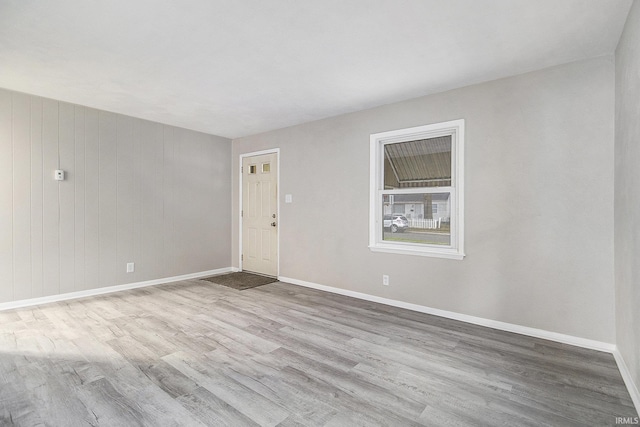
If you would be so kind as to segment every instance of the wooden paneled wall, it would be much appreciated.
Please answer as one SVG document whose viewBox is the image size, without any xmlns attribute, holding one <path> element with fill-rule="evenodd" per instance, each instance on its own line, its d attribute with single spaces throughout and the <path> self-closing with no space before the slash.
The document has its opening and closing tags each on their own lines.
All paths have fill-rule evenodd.
<svg viewBox="0 0 640 427">
<path fill-rule="evenodd" d="M 112 113 L 0 89 L 0 302 L 5 302 L 174 276 L 230 266 L 230 180 L 231 146 L 227 139 Z M 54 172 L 57 168 L 66 172 L 65 181 L 54 181 Z M 127 262 L 135 262 L 135 273 L 126 273 Z"/>
</svg>

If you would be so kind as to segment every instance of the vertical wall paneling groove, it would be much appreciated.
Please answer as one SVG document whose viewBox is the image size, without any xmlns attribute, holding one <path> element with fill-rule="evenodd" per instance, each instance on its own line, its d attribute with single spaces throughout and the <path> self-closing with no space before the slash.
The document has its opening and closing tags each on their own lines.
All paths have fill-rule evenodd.
<svg viewBox="0 0 640 427">
<path fill-rule="evenodd" d="M 85 267 L 86 263 L 85 258 L 85 205 L 86 193 L 85 191 L 86 181 L 85 124 L 85 119 L 84 108 L 75 105 L 74 110 L 74 158 L 75 162 L 74 169 L 74 209 L 75 207 L 74 216 L 75 220 L 74 227 L 74 235 L 75 239 L 74 248 L 75 252 L 74 273 L 74 291 L 79 291 L 85 289 Z"/>
<path fill-rule="evenodd" d="M 85 162 L 86 166 L 85 185 L 85 256 L 84 273 L 85 281 L 82 285 L 83 290 L 99 287 L 100 267 L 100 242 L 99 238 L 100 222 L 100 186 L 99 182 L 100 168 L 99 154 L 100 148 L 99 133 L 99 111 L 91 109 L 85 109 Z"/>
<path fill-rule="evenodd" d="M 172 188 L 174 183 L 172 174 L 173 170 L 172 159 L 173 154 L 172 131 L 168 126 L 164 125 L 163 130 L 164 173 L 163 176 L 164 180 L 163 187 L 164 192 L 163 197 L 164 203 L 163 210 L 164 214 L 163 221 L 163 234 L 164 238 L 163 247 L 163 257 L 165 269 L 164 275 L 170 277 L 172 276 L 171 272 L 174 271 L 173 264 L 173 226 L 172 228 L 173 208 L 172 206 L 173 198 Z"/>
<path fill-rule="evenodd" d="M 164 268 L 164 237 L 163 227 L 164 205 L 164 142 L 163 135 L 165 126 L 155 123 L 145 122 L 140 137 L 140 156 L 142 165 L 140 169 L 140 185 L 141 215 L 143 219 L 139 224 L 141 243 L 145 250 L 138 255 L 141 265 L 140 272 L 146 274 L 149 270 L 158 273 Z"/>
<path fill-rule="evenodd" d="M 132 119 L 125 116 L 117 115 L 117 134 L 116 165 L 117 169 L 116 180 L 117 190 L 116 194 L 117 212 L 117 240 L 117 263 L 116 267 L 118 284 L 127 283 L 130 273 L 126 273 L 126 264 L 133 261 L 133 184 L 133 175 L 132 170 L 133 166 Z"/>
<path fill-rule="evenodd" d="M 53 178 L 54 171 L 58 168 L 58 103 L 52 100 L 43 99 L 43 190 L 44 194 L 43 200 L 43 296 L 60 293 L 59 228 L 59 184 Z"/>
<path fill-rule="evenodd" d="M 99 237 L 100 249 L 100 270 L 99 277 L 101 286 L 108 286 L 112 284 L 117 284 L 117 229 L 116 224 L 117 208 L 117 118 L 115 114 L 101 111 L 99 120 L 100 130 L 99 163 L 100 161 L 99 188 L 100 195 L 99 204 L 99 211 L 100 233 Z"/>
<path fill-rule="evenodd" d="M 171 180 L 172 188 L 172 212 L 172 219 L 171 223 L 172 229 L 172 255 L 174 271 L 178 272 L 182 270 L 186 261 L 182 255 L 183 239 L 183 234 L 175 231 L 180 230 L 186 210 L 183 210 L 185 195 L 189 189 L 182 189 L 185 191 L 176 191 L 177 188 L 182 188 L 182 177 L 181 172 L 184 165 L 182 161 L 184 150 L 182 142 L 183 132 L 181 129 L 172 129 L 173 136 L 172 143 L 173 147 L 172 160 Z"/>
<path fill-rule="evenodd" d="M 195 158 L 193 158 L 194 168 L 200 178 L 196 181 L 189 194 L 189 203 L 191 207 L 190 216 L 191 222 L 198 214 L 198 212 L 203 212 L 202 201 L 203 197 L 199 197 L 199 194 L 202 194 L 206 191 L 203 185 L 203 180 L 206 179 L 206 166 L 204 163 L 204 159 L 202 149 L 202 141 L 200 137 L 196 136 L 194 139 L 194 144 L 192 155 L 195 154 Z M 186 242 L 188 246 L 189 240 L 193 241 L 200 247 L 204 247 L 203 233 L 199 233 L 195 230 L 191 230 L 191 233 Z M 190 268 L 197 269 L 200 260 L 195 258 L 195 262 L 188 267 Z M 188 247 L 184 251 L 188 253 Z"/>
<path fill-rule="evenodd" d="M 138 124 L 132 120 L 131 125 L 131 163 L 130 167 L 131 173 L 131 238 L 130 257 L 129 261 L 135 262 L 137 258 L 137 249 L 138 245 L 137 222 L 138 194 L 138 179 L 139 161 L 137 151 L 137 140 L 138 138 L 136 130 Z M 135 271 L 128 274 L 134 282 L 136 275 Z"/>
<path fill-rule="evenodd" d="M 155 161 L 151 166 L 146 194 L 155 194 L 156 197 L 147 197 L 148 209 L 153 216 L 154 220 L 149 231 L 151 239 L 148 247 L 153 247 L 154 252 L 149 255 L 154 258 L 148 265 L 155 265 L 156 271 L 162 271 L 162 267 L 165 265 L 164 254 L 164 183 L 166 171 L 164 165 L 164 126 L 160 124 L 154 124 L 153 139 L 153 144 L 151 156 Z"/>
<path fill-rule="evenodd" d="M 177 233 L 176 230 L 180 230 L 185 221 L 185 217 L 188 213 L 189 208 L 187 198 L 189 189 L 183 187 L 182 183 L 183 176 L 181 173 L 188 165 L 184 164 L 184 157 L 186 148 L 183 143 L 184 131 L 181 129 L 173 129 L 172 177 L 171 181 L 172 187 L 172 229 L 173 243 L 172 247 L 173 251 L 172 256 L 174 260 L 174 270 L 178 275 L 185 267 L 185 263 L 192 261 L 185 258 L 183 254 L 184 240 L 186 236 L 182 233 Z M 182 188 L 183 190 L 178 192 L 175 188 Z"/>
<path fill-rule="evenodd" d="M 185 226 L 193 217 L 194 204 L 195 200 L 192 196 L 194 189 L 197 185 L 197 180 L 193 181 L 192 186 L 187 186 L 185 180 L 185 175 L 177 172 L 176 179 L 179 188 L 185 188 L 187 191 L 175 192 L 178 199 L 176 204 L 183 207 L 179 212 L 177 225 L 177 229 L 185 230 L 186 232 L 177 234 L 179 251 L 177 258 L 179 265 L 180 271 L 187 271 L 192 268 L 197 261 L 196 258 L 188 256 L 188 247 L 191 241 L 197 245 L 197 239 L 194 239 L 194 230 L 187 229 Z M 181 171 L 186 169 L 198 171 L 197 165 L 198 159 L 192 155 L 196 154 L 197 140 L 194 139 L 191 143 L 187 143 L 188 131 L 179 130 L 180 137 L 175 140 L 179 141 L 177 171 Z"/>
<path fill-rule="evenodd" d="M 196 182 L 196 185 L 192 191 L 191 195 L 194 208 L 192 212 L 192 220 L 196 218 L 199 214 L 199 212 L 208 212 L 205 208 L 205 198 L 199 195 L 207 193 L 207 185 L 208 174 L 207 176 L 208 167 L 206 154 L 204 148 L 206 142 L 200 134 L 195 136 L 197 155 L 196 159 L 198 167 L 197 169 L 199 178 Z M 198 244 L 199 247 L 207 247 L 208 236 L 206 234 L 193 230 L 193 237 Z M 194 269 L 198 269 L 202 263 L 201 259 L 197 260 L 200 264 L 191 266 Z"/>
<path fill-rule="evenodd" d="M 162 131 L 162 162 L 163 166 L 162 185 L 162 224 L 161 222 L 163 240 L 162 243 L 162 252 L 161 257 L 164 268 L 164 273 L 168 273 L 168 266 L 169 260 L 167 255 L 168 253 L 168 244 L 170 244 L 167 225 L 168 211 L 167 201 L 168 189 L 169 166 L 167 160 L 168 149 L 166 139 L 166 126 L 161 125 Z"/>
<path fill-rule="evenodd" d="M 206 218 L 207 222 L 207 229 L 211 229 L 214 225 L 215 221 L 219 221 L 220 218 L 225 218 L 226 227 L 231 231 L 231 200 L 225 202 L 221 200 L 216 200 L 213 198 L 208 197 L 202 198 L 203 206 L 203 211 L 210 213 Z M 220 170 L 213 164 L 209 161 L 206 166 L 205 182 L 221 183 L 224 177 L 217 175 L 225 172 Z M 210 158 L 225 157 L 219 152 L 218 148 L 210 144 L 204 144 L 203 150 L 205 158 Z M 217 254 L 216 246 L 210 235 L 203 233 L 203 237 L 207 251 L 213 255 L 210 256 L 215 257 Z M 223 206 L 217 206 L 215 205 L 223 202 Z M 232 159 L 229 157 L 229 164 L 231 165 Z M 209 188 L 207 191 L 211 191 Z"/>
<path fill-rule="evenodd" d="M 152 212 L 147 210 L 145 206 L 146 202 L 145 192 L 149 191 L 146 184 L 151 170 L 150 166 L 153 160 L 152 156 L 144 157 L 147 152 L 151 153 L 151 149 L 146 149 L 151 146 L 152 140 L 151 136 L 152 128 L 152 123 L 145 121 L 140 121 L 137 126 L 137 132 L 135 137 L 138 141 L 137 147 L 138 165 L 136 169 L 138 176 L 138 199 L 139 207 L 135 223 L 138 224 L 137 230 L 136 247 L 135 255 L 136 261 L 140 267 L 137 271 L 140 275 L 146 275 L 149 271 L 153 271 L 149 262 L 149 255 L 152 250 L 150 248 L 145 251 L 141 248 L 146 247 L 146 242 L 149 237 L 148 229 L 152 224 Z"/>
<path fill-rule="evenodd" d="M 60 212 L 60 293 L 67 293 L 75 290 L 75 214 L 75 186 L 78 182 L 77 171 L 75 167 L 75 107 L 67 103 L 59 103 L 59 166 L 65 173 L 65 180 L 58 183 L 60 202 L 59 208 Z"/>
<path fill-rule="evenodd" d="M 223 138 L 48 99 L 0 89 L 0 303 L 17 301 L 195 273 L 229 267 L 231 243 L 229 229 L 230 218 L 224 216 L 231 196 L 230 169 L 231 141 Z M 55 181 L 55 169 L 65 170 L 65 181 Z M 127 262 L 135 262 L 135 272 L 126 274 Z"/>
<path fill-rule="evenodd" d="M 192 202 L 195 209 L 192 213 L 192 218 L 195 218 L 198 214 L 198 212 L 204 212 L 204 202 L 203 204 L 204 197 L 198 196 L 201 194 L 206 194 L 206 188 L 205 181 L 207 177 L 207 168 L 206 159 L 204 156 L 203 148 L 204 142 L 201 137 L 196 137 L 196 152 L 197 156 L 196 159 L 198 168 L 197 169 L 200 178 L 196 182 L 197 184 L 191 194 Z M 205 243 L 206 236 L 202 233 L 194 232 L 193 236 L 199 247 L 206 247 L 206 241 Z M 197 269 L 199 265 L 195 265 L 191 268 Z"/>
<path fill-rule="evenodd" d="M 31 212 L 31 194 L 30 182 L 31 168 L 30 159 L 31 155 L 30 138 L 30 100 L 28 95 L 13 93 L 12 98 L 12 138 L 13 160 L 13 233 L 13 272 L 14 278 L 13 299 L 23 299 L 31 297 L 31 222 L 30 218 Z"/>
<path fill-rule="evenodd" d="M 13 298 L 13 187 L 13 175 L 12 118 L 11 93 L 0 89 L 0 205 L 0 240 L 0 283 L 10 284 L 12 286 L 0 286 L 0 302 L 8 301 Z"/>
<path fill-rule="evenodd" d="M 30 217 L 31 253 L 31 297 L 43 295 L 43 183 L 44 178 L 43 169 L 43 150 L 42 137 L 43 115 L 43 104 L 42 99 L 34 97 L 30 97 L 30 132 L 31 156 L 30 161 L 31 165 L 30 169 L 31 173 L 30 181 L 31 185 L 31 201 L 30 205 L 31 209 Z"/>
<path fill-rule="evenodd" d="M 167 265 L 168 261 L 167 256 L 167 245 L 168 243 L 166 222 L 167 214 L 167 181 L 168 171 L 166 158 L 167 158 L 166 130 L 164 125 L 161 125 L 162 139 L 162 161 L 163 169 L 162 180 L 162 185 L 161 189 L 162 193 L 162 216 L 161 220 L 162 234 L 162 248 L 161 257 L 163 264 L 163 274 L 165 274 L 167 270 Z"/>
<path fill-rule="evenodd" d="M 140 155 L 140 149 L 142 129 L 145 124 L 143 121 L 135 121 L 132 126 L 133 160 L 132 170 L 133 178 L 133 196 L 132 222 L 133 226 L 132 239 L 132 261 L 136 262 L 136 266 L 140 267 L 138 259 L 141 259 L 141 233 L 140 231 L 142 222 L 141 207 L 141 197 L 140 182 L 143 171 L 143 164 Z M 130 275 L 135 279 L 140 272 L 138 268 Z"/>
</svg>

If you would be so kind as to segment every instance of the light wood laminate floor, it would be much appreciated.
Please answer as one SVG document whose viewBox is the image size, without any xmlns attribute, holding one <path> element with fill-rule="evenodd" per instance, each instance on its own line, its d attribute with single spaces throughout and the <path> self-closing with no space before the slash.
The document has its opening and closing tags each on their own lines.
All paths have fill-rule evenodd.
<svg viewBox="0 0 640 427">
<path fill-rule="evenodd" d="M 203 281 L 189 281 L 16 310 L 0 312 L 0 425 L 97 426 L 223 426 L 262 426 L 453 425 L 558 426 L 615 425 L 615 417 L 637 417 L 612 355 L 494 330 L 278 282 L 250 290 L 238 291 Z"/>
</svg>

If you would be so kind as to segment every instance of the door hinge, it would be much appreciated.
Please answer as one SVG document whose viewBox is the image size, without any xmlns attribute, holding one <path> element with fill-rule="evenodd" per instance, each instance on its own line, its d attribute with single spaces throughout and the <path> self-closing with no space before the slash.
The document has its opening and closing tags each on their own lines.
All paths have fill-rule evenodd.
<svg viewBox="0 0 640 427">
<path fill-rule="evenodd" d="M 243 167 L 241 167 L 241 173 L 243 173 Z"/>
<path fill-rule="evenodd" d="M 241 217 L 243 217 L 243 210 L 241 210 Z"/>
<path fill-rule="evenodd" d="M 243 254 L 241 254 L 241 260 L 243 260 Z"/>
</svg>

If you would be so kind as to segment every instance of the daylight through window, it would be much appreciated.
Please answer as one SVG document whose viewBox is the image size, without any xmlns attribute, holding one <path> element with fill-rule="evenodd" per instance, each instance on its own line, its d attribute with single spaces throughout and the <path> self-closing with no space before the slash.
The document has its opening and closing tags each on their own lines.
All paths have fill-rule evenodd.
<svg viewBox="0 0 640 427">
<path fill-rule="evenodd" d="M 463 193 L 463 156 L 464 120 L 448 122 L 371 135 L 371 196 L 370 219 L 370 249 L 380 251 L 463 259 Z"/>
</svg>

